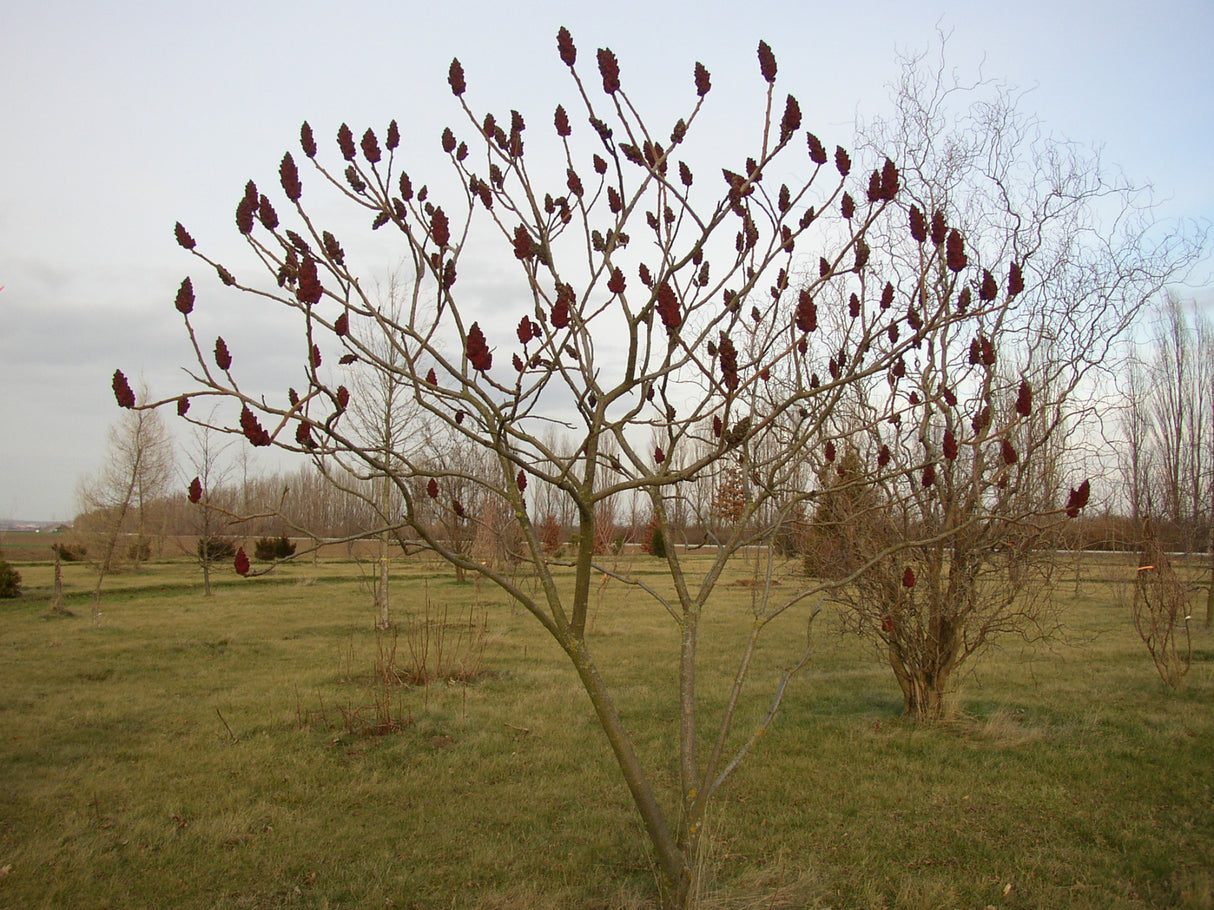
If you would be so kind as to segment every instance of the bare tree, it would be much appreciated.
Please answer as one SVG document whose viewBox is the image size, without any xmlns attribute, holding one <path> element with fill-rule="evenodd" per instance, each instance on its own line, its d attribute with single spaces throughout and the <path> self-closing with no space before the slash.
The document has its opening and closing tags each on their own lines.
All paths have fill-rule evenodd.
<svg viewBox="0 0 1214 910">
<path fill-rule="evenodd" d="M 613 753 L 654 849 L 665 907 L 686 907 L 694 900 L 705 809 L 775 718 L 788 684 L 811 656 L 807 633 L 819 594 L 847 580 L 776 586 L 773 575 L 787 567 L 772 541 L 813 508 L 805 454 L 862 443 L 888 421 L 933 427 L 951 392 L 937 387 L 866 398 L 866 421 L 852 428 L 834 420 L 840 407 L 906 368 L 929 338 L 983 338 L 1014 309 L 1015 281 L 986 294 L 987 275 L 967 262 L 965 236 L 941 214 L 926 228 L 895 203 L 903 194 L 900 171 L 891 159 L 860 175 L 841 146 L 830 155 L 816 136 L 803 130 L 797 100 L 775 94 L 777 63 L 767 43 L 759 43 L 759 116 L 732 118 L 739 133 L 750 132 L 752 155 L 705 170 L 716 141 L 693 142 L 711 87 L 711 75 L 697 63 L 686 113 L 660 131 L 643 119 L 622 86 L 618 60 L 608 48 L 597 51 L 599 89 L 580 75 L 573 38 L 562 28 L 556 44 L 573 82 L 576 117 L 559 105 L 552 118 L 561 177 L 524 154 L 533 141 L 520 112 L 501 118 L 473 111 L 461 63 L 452 61 L 448 79 L 466 126 L 441 133 L 456 185 L 446 190 L 416 184 L 399 163 L 400 131 L 392 121 L 382 142 L 374 131 L 337 130 L 338 170 L 323 164 L 310 125 L 301 129 L 301 148 L 320 180 L 379 227 L 394 229 L 407 259 L 400 316 L 385 314 L 359 283 L 357 254 L 318 222 L 292 154 L 284 155 L 279 176 L 292 226 L 251 181 L 237 205 L 237 223 L 258 263 L 237 271 L 209 257 L 179 223 L 176 238 L 229 287 L 298 316 L 304 387 L 283 397 L 242 388 L 227 343 L 199 338 L 190 318 L 195 298 L 188 278 L 175 301 L 198 356 L 187 401 L 217 395 L 240 410 L 238 424 L 221 427 L 259 446 L 273 445 L 389 478 L 404 507 L 401 520 L 424 548 L 497 586 L 538 621 L 568 656 Z M 622 715 L 588 623 L 593 580 L 605 573 L 650 599 L 678 631 L 672 703 L 679 719 L 674 752 L 654 770 L 634 748 L 635 726 Z M 663 588 L 599 558 L 595 546 L 617 496 L 640 496 L 669 542 L 686 512 L 686 492 L 726 464 L 737 465 L 743 488 L 730 507 L 737 519 L 698 552 L 666 546 Z M 384 453 L 350 425 L 352 391 L 319 367 L 319 347 L 391 377 L 408 391 L 430 434 L 431 447 Z M 702 624 L 721 578 L 740 569 L 752 574 L 751 629 L 728 673 L 699 659 Z M 447 521 L 505 514 L 513 519 L 512 555 L 530 568 L 532 581 L 520 584 L 516 567 L 478 559 Z M 514 278 L 493 295 L 511 308 L 487 313 L 462 293 L 461 270 L 494 237 L 509 254 Z M 558 490 L 575 522 L 578 545 L 565 560 L 548 554 L 528 489 Z M 759 640 L 773 628 L 785 670 L 770 691 L 751 692 L 749 673 Z M 867 561 L 968 528 L 972 522 L 928 530 L 907 522 L 902 537 Z M 1021 432 L 1024 421 L 999 410 L 970 451 Z M 874 467 L 868 481 L 888 484 L 895 503 L 920 494 L 901 485 L 900 464 Z M 1005 386 L 978 364 L 975 395 L 1002 396 Z M 1023 251 L 1011 245 L 982 259 L 1005 274 Z M 740 705 L 758 702 L 760 721 L 737 730 Z M 911 256 L 886 241 L 911 231 Z M 806 173 L 804 180 L 776 185 L 774 174 Z M 803 261 L 812 275 L 794 289 L 794 271 Z M 659 784 L 668 766 L 679 770 L 669 792 Z M 135 405 L 124 384 L 115 383 L 120 405 Z M 825 318 L 837 299 L 848 316 Z M 961 305 L 972 284 L 984 291 Z M 553 426 L 570 445 L 552 443 Z"/>
<path fill-rule="evenodd" d="M 1143 525 L 1143 538 L 1132 598 L 1132 615 L 1135 628 L 1145 644 L 1162 681 L 1172 689 L 1179 688 L 1191 665 L 1192 649 L 1190 630 L 1191 616 L 1188 611 L 1189 593 L 1188 585 L 1179 577 L 1153 530 L 1152 522 L 1148 518 Z"/>
<path fill-rule="evenodd" d="M 1157 308 L 1146 355 L 1134 362 L 1125 394 L 1126 448 L 1140 472 L 1128 478 L 1134 491 L 1145 490 L 1146 510 L 1135 500 L 1135 528 L 1140 532 L 1149 517 L 1162 547 L 1188 553 L 1207 551 L 1209 559 L 1209 580 L 1206 596 L 1206 627 L 1214 625 L 1214 360 L 1210 356 L 1214 327 L 1194 306 L 1172 293 Z"/>
<path fill-rule="evenodd" d="M 867 563 L 854 586 L 837 589 L 851 629 L 872 638 L 895 673 L 907 714 L 926 722 L 949 715 L 960 669 L 999 635 L 1040 638 L 1056 628 L 1051 590 L 1057 562 L 1057 526 L 1087 503 L 1091 486 L 1066 461 L 1098 443 L 1103 371 L 1112 367 L 1110 352 L 1145 304 L 1190 263 L 1200 246 L 1177 234 L 1157 239 L 1140 189 L 1105 174 L 1097 158 L 1070 144 L 1044 138 L 1039 123 L 1017 111 L 1015 93 L 999 83 L 962 84 L 949 75 L 942 60 L 932 66 L 922 56 L 907 58 L 895 94 L 896 115 L 861 128 L 861 145 L 875 156 L 901 160 L 904 189 L 898 200 L 914 226 L 910 243 L 903 233 L 869 234 L 902 276 L 903 287 L 922 274 L 905 328 L 915 341 L 882 383 L 856 383 L 834 420 L 850 447 L 828 502 L 846 508 L 818 512 L 815 539 L 833 536 L 851 555 L 834 563 L 838 572 Z M 941 308 L 985 307 L 1005 293 L 1010 302 L 960 327 L 929 320 Z M 954 254 L 945 238 L 944 220 L 960 225 L 969 244 Z M 892 541 L 915 539 L 923 541 L 880 560 Z M 958 284 L 949 278 L 968 263 L 972 279 Z M 892 400 L 907 411 L 878 421 Z"/>
<path fill-rule="evenodd" d="M 193 475 L 187 486 L 187 498 L 191 508 L 186 523 L 188 546 L 203 576 L 204 596 L 213 596 L 212 572 L 218 563 L 225 563 L 234 556 L 235 546 L 225 535 L 235 516 L 235 497 L 227 482 L 233 471 L 233 466 L 222 461 L 227 445 L 211 427 L 203 425 L 195 428 L 192 447 L 185 452 L 188 469 Z"/>
<path fill-rule="evenodd" d="M 172 440 L 159 412 L 141 407 L 124 414 L 108 431 L 109 450 L 104 464 L 97 474 L 82 478 L 77 487 L 77 500 L 81 518 L 77 523 L 91 541 L 90 551 L 97 578 L 93 591 L 91 616 L 95 624 L 100 621 L 100 600 L 105 579 L 128 557 L 137 562 L 143 558 L 148 505 L 164 495 L 172 475 L 174 457 Z M 124 541 L 128 542 L 128 552 L 121 549 Z M 140 401 L 146 401 L 146 394 L 141 390 Z M 124 378 L 122 385 L 130 392 Z"/>
</svg>

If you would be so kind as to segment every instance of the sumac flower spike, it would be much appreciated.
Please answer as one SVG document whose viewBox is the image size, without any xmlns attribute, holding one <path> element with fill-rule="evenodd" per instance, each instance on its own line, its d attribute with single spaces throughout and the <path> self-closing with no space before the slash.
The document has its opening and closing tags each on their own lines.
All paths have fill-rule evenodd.
<svg viewBox="0 0 1214 910">
<path fill-rule="evenodd" d="M 174 230 L 175 238 L 178 244 L 183 248 L 187 250 L 193 250 L 196 245 L 195 241 L 182 225 L 180 222 L 176 222 Z"/>
<path fill-rule="evenodd" d="M 812 133 L 807 133 L 807 139 L 808 149 L 811 160 L 816 164 L 821 165 L 826 164 L 828 157 L 825 148 L 817 137 Z"/>
<path fill-rule="evenodd" d="M 127 379 L 121 370 L 116 370 L 113 375 L 112 380 L 112 388 L 119 406 L 128 409 L 134 408 L 136 401 L 134 393 L 129 384 Z"/>
<path fill-rule="evenodd" d="M 251 570 L 251 566 L 250 561 L 243 547 L 238 548 L 234 557 L 234 569 L 236 573 L 242 576 L 247 576 Z"/>
<path fill-rule="evenodd" d="M 232 359 L 228 348 L 223 338 L 218 336 L 215 344 L 214 355 L 216 364 L 220 370 L 227 371 L 231 368 Z"/>
<path fill-rule="evenodd" d="M 1010 266 L 1007 290 L 1009 297 L 1014 297 L 1024 291 L 1024 282 L 1020 264 L 1014 261 Z"/>
<path fill-rule="evenodd" d="M 921 244 L 925 242 L 927 238 L 927 224 L 926 219 L 922 211 L 917 206 L 912 205 L 909 212 L 910 232 L 912 237 L 916 242 Z"/>
<path fill-rule="evenodd" d="M 618 61 L 611 49 L 600 48 L 597 53 L 597 59 L 603 82 L 604 91 L 608 94 L 613 94 L 620 90 L 620 77 Z"/>
<path fill-rule="evenodd" d="M 527 485 L 527 479 L 524 471 L 520 469 L 516 477 L 516 484 L 519 491 L 524 492 Z"/>
<path fill-rule="evenodd" d="M 851 162 L 847 152 L 841 146 L 837 146 L 835 153 L 835 161 L 837 169 L 842 177 L 847 177 L 850 172 Z"/>
<path fill-rule="evenodd" d="M 777 64 L 773 53 L 770 47 L 766 42 L 761 40 L 759 43 L 757 52 L 760 65 L 761 76 L 770 84 L 774 83 L 777 72 Z"/>
<path fill-rule="evenodd" d="M 187 413 L 190 407 L 190 399 L 187 395 L 183 394 L 177 400 L 176 408 L 178 416 L 184 417 Z"/>
<path fill-rule="evenodd" d="M 187 496 L 189 503 L 197 504 L 201 501 L 202 495 L 202 488 L 200 478 L 196 476 L 189 484 Z"/>
<path fill-rule="evenodd" d="M 1090 497 L 1090 481 L 1085 480 L 1078 489 L 1071 488 L 1066 508 L 1066 515 L 1070 518 L 1076 518 L 1081 510 L 1086 506 Z"/>
<path fill-rule="evenodd" d="M 933 215 L 931 222 L 931 239 L 934 245 L 939 246 L 944 243 L 947 235 L 947 225 L 943 213 L 938 210 Z"/>
<path fill-rule="evenodd" d="M 952 229 L 947 235 L 946 258 L 947 267 L 954 272 L 959 272 L 966 268 L 968 261 L 964 248 L 964 241 L 958 229 Z"/>
<path fill-rule="evenodd" d="M 264 227 L 268 230 L 272 231 L 279 225 L 278 217 L 269 199 L 264 194 L 259 197 L 259 202 L 257 211 L 258 217 Z"/>
<path fill-rule="evenodd" d="M 883 199 L 892 201 L 896 196 L 900 188 L 899 174 L 896 166 L 891 159 L 886 158 L 881 173 L 881 194 Z"/>
<path fill-rule="evenodd" d="M 802 117 L 799 105 L 794 96 L 787 95 L 785 111 L 781 121 L 780 139 L 781 143 L 788 141 L 801 126 Z"/>
<path fill-rule="evenodd" d="M 982 301 L 991 301 L 995 299 L 998 293 L 998 287 L 994 278 L 988 270 L 984 270 L 983 277 L 979 290 L 979 299 Z"/>
<path fill-rule="evenodd" d="M 300 134 L 301 144 L 301 149 L 308 158 L 314 158 L 317 153 L 317 147 L 312 129 L 306 121 L 301 126 Z"/>
<path fill-rule="evenodd" d="M 569 67 L 573 67 L 576 61 L 577 52 L 570 33 L 566 27 L 561 27 L 558 32 L 557 40 L 560 57 L 562 61 Z"/>
<path fill-rule="evenodd" d="M 943 436 L 942 449 L 945 458 L 949 460 L 954 460 L 957 456 L 959 452 L 959 447 L 956 439 L 951 430 L 946 429 Z"/>
<path fill-rule="evenodd" d="M 702 98 L 710 91 L 711 87 L 710 73 L 701 63 L 697 62 L 694 69 L 694 78 L 697 95 Z"/>
<path fill-rule="evenodd" d="M 470 328 L 466 341 L 466 354 L 474 369 L 485 373 L 492 367 L 492 355 L 488 348 L 485 337 L 478 323 L 474 322 Z"/>
<path fill-rule="evenodd" d="M 339 148 L 344 159 L 348 161 L 353 161 L 356 156 L 356 150 L 352 133 L 348 125 L 344 123 L 338 129 L 337 140 Z"/>
<path fill-rule="evenodd" d="M 252 445 L 256 447 L 262 447 L 271 445 L 272 439 L 260 424 L 256 417 L 246 404 L 242 409 L 240 420 L 241 430 Z"/>
<path fill-rule="evenodd" d="M 449 68 L 448 81 L 452 90 L 454 95 L 458 97 L 463 95 L 466 90 L 466 85 L 464 72 L 462 66 L 457 58 L 453 58 Z"/>
<path fill-rule="evenodd" d="M 913 588 L 916 582 L 916 577 L 913 569 L 908 565 L 903 573 L 902 582 L 903 587 L 908 588 Z"/>
<path fill-rule="evenodd" d="M 1031 415 L 1032 411 L 1032 391 L 1027 381 L 1023 379 L 1019 387 L 1017 400 L 1015 405 L 1016 413 L 1022 417 L 1027 417 Z"/>
<path fill-rule="evenodd" d="M 280 183 L 285 195 L 293 202 L 297 202 L 302 195 L 302 186 L 298 171 L 291 154 L 287 152 L 283 157 L 280 167 Z"/>
<path fill-rule="evenodd" d="M 195 300 L 194 292 L 190 278 L 186 277 L 182 282 L 176 295 L 175 306 L 178 311 L 184 315 L 189 315 L 192 311 Z"/>
</svg>

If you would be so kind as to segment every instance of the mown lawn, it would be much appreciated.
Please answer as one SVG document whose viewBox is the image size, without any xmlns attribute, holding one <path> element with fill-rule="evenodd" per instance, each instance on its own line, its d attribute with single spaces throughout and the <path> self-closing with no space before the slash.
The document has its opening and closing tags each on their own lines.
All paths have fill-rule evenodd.
<svg viewBox="0 0 1214 910">
<path fill-rule="evenodd" d="M 353 564 L 291 565 L 266 578 L 242 582 L 225 575 L 213 598 L 203 598 L 195 569 L 167 561 L 118 578 L 103 602 L 100 628 L 89 621 L 87 568 L 65 568 L 71 618 L 47 617 L 51 566 L 19 562 L 27 594 L 0 607 L 0 908 L 107 908 L 184 907 L 640 908 L 651 905 L 654 881 L 640 825 L 571 669 L 534 621 L 487 586 L 459 584 L 437 564 L 395 562 L 394 611 L 402 629 L 395 641 L 374 634 L 371 597 Z M 978 663 L 964 685 L 965 718 L 935 729 L 918 728 L 900 719 L 895 683 L 867 645 L 839 634 L 828 608 L 815 624 L 815 658 L 788 695 L 782 714 L 724 793 L 711 820 L 708 907 L 935 908 L 1214 908 L 1214 636 L 1201 631 L 1187 685 L 1175 694 L 1160 683 L 1117 595 L 1122 571 L 1114 566 L 1063 590 L 1067 636 L 1045 648 L 1006 642 Z M 592 625 L 600 659 L 659 783 L 674 787 L 673 631 L 664 611 L 607 581 L 597 588 Z M 474 681 L 385 687 L 375 669 L 394 648 L 399 668 L 422 642 L 457 657 L 470 628 L 484 631 L 483 673 Z M 706 707 L 717 705 L 746 616 L 747 588 L 723 586 L 702 654 Z M 763 650 L 741 728 L 759 716 L 786 650 Z"/>
</svg>

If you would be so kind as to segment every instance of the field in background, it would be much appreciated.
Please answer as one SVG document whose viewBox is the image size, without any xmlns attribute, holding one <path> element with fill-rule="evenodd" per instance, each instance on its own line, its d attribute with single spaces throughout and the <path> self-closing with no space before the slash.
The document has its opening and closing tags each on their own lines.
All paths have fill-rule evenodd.
<svg viewBox="0 0 1214 910">
<path fill-rule="evenodd" d="M 571 669 L 533 620 L 487 585 L 456 584 L 449 569 L 415 559 L 394 562 L 392 598 L 398 636 L 376 636 L 370 592 L 354 562 L 334 559 L 288 566 L 265 578 L 242 581 L 223 571 L 214 597 L 204 599 L 196 567 L 165 560 L 108 580 L 100 628 L 89 621 L 87 566 L 64 565 L 70 618 L 47 618 L 52 567 L 28 562 L 10 534 L 3 551 L 24 577 L 26 595 L 0 607 L 0 907 L 185 907 L 640 908 L 653 896 L 653 878 L 636 815 Z M 1066 639 L 1038 649 L 1008 640 L 981 660 L 965 681 L 963 720 L 930 730 L 903 722 L 894 679 L 869 646 L 839 634 L 828 608 L 815 624 L 816 657 L 787 697 L 784 711 L 719 801 L 711 832 L 711 907 L 952 908 L 1214 908 L 1214 636 L 1200 631 L 1186 686 L 1176 694 L 1161 685 L 1122 601 L 1129 565 L 1087 562 L 1080 584 L 1063 585 Z M 675 768 L 663 766 L 675 735 L 673 631 L 664 612 L 609 581 L 596 588 L 592 625 L 601 663 L 663 786 L 675 784 Z M 717 700 L 746 620 L 748 587 L 723 585 L 702 655 L 707 704 Z M 417 650 L 445 641 L 452 661 L 472 642 L 484 647 L 461 681 L 399 685 Z M 749 719 L 761 712 L 780 664 L 772 646 L 756 668 Z M 638 557 L 632 565 L 660 580 L 657 564 Z"/>
</svg>

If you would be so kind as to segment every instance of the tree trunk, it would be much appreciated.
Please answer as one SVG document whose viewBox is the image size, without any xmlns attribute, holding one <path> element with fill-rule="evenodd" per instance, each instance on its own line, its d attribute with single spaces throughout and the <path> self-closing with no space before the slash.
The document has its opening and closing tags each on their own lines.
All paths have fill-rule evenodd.
<svg viewBox="0 0 1214 910">
<path fill-rule="evenodd" d="M 1210 576 L 1207 591 L 1205 618 L 1205 625 L 1206 629 L 1214 628 L 1214 510 L 1212 510 L 1209 546 L 1209 566 Z"/>
<path fill-rule="evenodd" d="M 375 603 L 377 611 L 377 618 L 375 626 L 377 631 L 385 631 L 391 627 L 389 599 L 389 571 L 390 561 L 387 555 L 388 547 L 386 541 L 381 541 L 380 554 L 378 561 L 378 576 L 375 582 Z"/>
<path fill-rule="evenodd" d="M 583 639 L 574 637 L 564 643 L 565 649 L 575 667 L 592 704 L 601 726 L 608 739 L 647 833 L 657 861 L 661 907 L 665 910 L 686 910 L 691 892 L 691 870 L 695 868 L 694 857 L 681 850 L 642 766 L 608 690 L 587 650 Z"/>
</svg>

